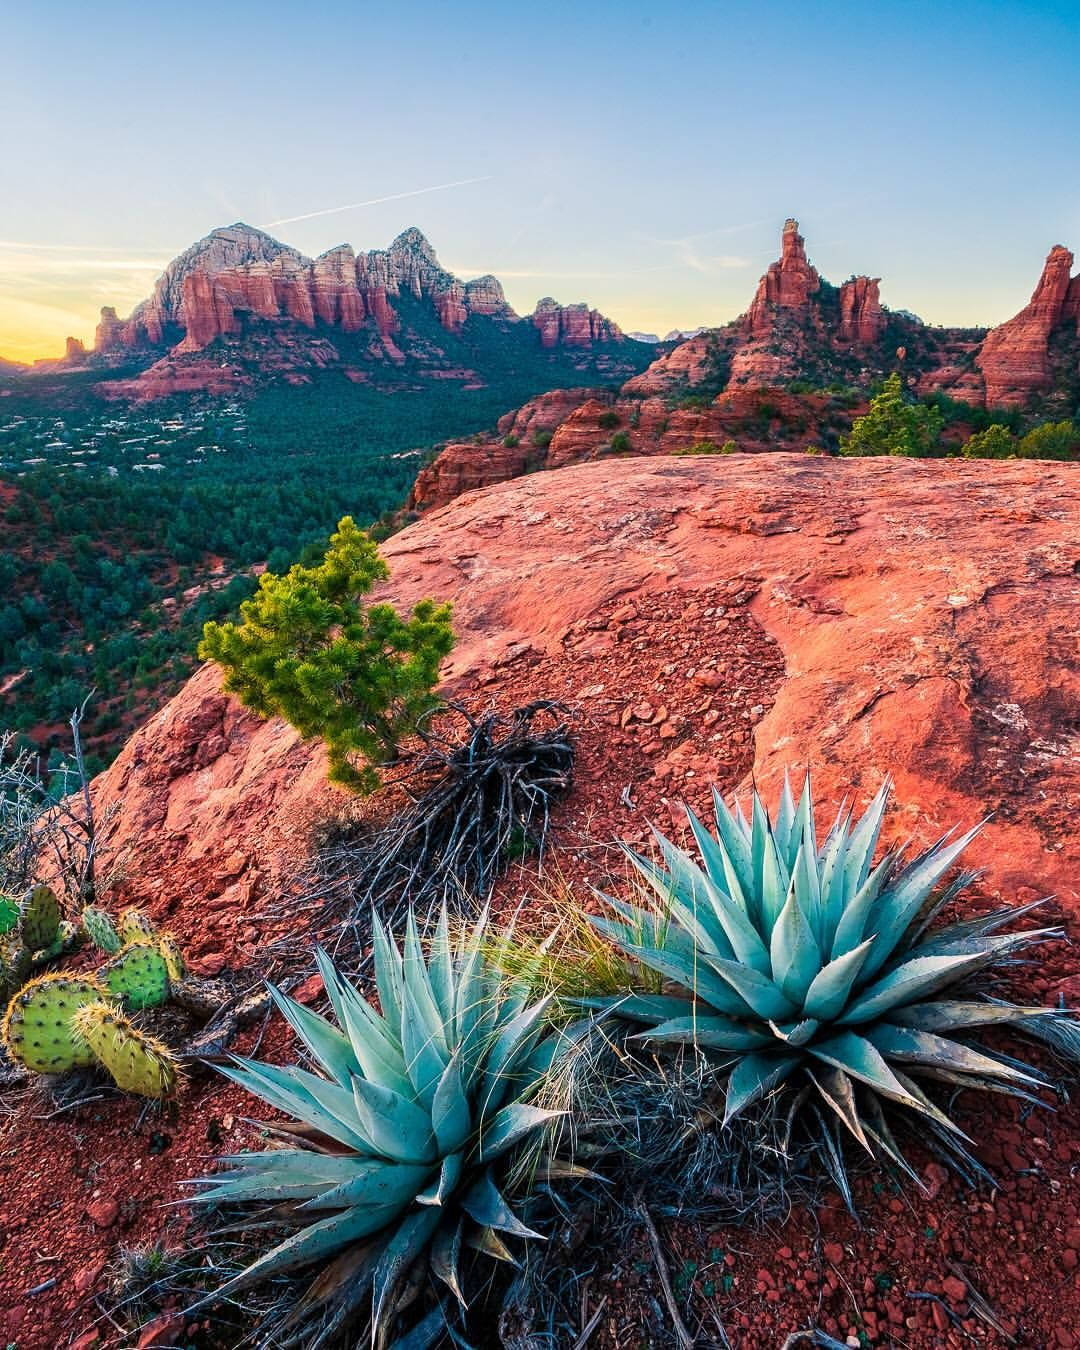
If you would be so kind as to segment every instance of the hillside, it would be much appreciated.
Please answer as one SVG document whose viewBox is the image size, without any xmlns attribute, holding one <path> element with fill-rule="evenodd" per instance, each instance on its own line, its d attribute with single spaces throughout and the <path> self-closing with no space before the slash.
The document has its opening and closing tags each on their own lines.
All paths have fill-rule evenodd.
<svg viewBox="0 0 1080 1350">
<path fill-rule="evenodd" d="M 890 311 L 880 303 L 878 278 L 858 276 L 834 287 L 811 264 L 796 220 L 785 222 L 779 259 L 765 270 L 747 312 L 724 326 L 704 331 L 669 349 L 615 392 L 601 388 L 559 391 L 502 418 L 480 446 L 452 444 L 418 478 L 408 506 L 416 512 L 450 501 L 458 492 L 528 470 L 626 454 L 711 453 L 729 443 L 742 451 L 818 448 L 834 451 L 878 383 L 895 369 L 912 396 L 935 400 L 946 416 L 945 446 L 951 448 L 993 420 L 1018 428 L 1043 419 L 1073 418 L 1080 409 L 1080 276 L 1070 277 L 1074 255 L 1059 245 L 1051 251 L 1029 306 L 992 331 L 931 327 L 905 311 Z"/>
<path fill-rule="evenodd" d="M 1049 892 L 1074 941 L 1080 932 L 1077 747 L 1080 465 L 829 459 L 783 455 L 613 461 L 543 473 L 468 496 L 396 535 L 384 547 L 392 574 L 383 596 L 405 604 L 424 594 L 453 600 L 460 641 L 445 672 L 444 693 L 506 710 L 536 697 L 559 696 L 573 707 L 580 752 L 576 786 L 555 817 L 555 864 L 576 880 L 617 886 L 620 866 L 604 848 L 613 838 L 644 838 L 648 820 L 678 830 L 680 800 L 702 805 L 712 782 L 727 792 L 754 779 L 773 795 L 785 765 L 811 764 L 823 809 L 850 792 L 861 806 L 891 771 L 898 787 L 885 835 L 929 841 L 946 827 L 994 813 L 968 860 L 985 871 L 979 894 L 1015 903 Z M 1080 1161 L 1077 1104 L 1022 1119 L 1020 1103 L 996 1097 L 991 1108 L 962 1100 L 956 1111 L 987 1165 L 1006 1174 L 989 1202 L 916 1155 L 929 1192 L 860 1184 L 861 1226 L 830 1201 L 759 1234 L 673 1225 L 681 1260 L 701 1272 L 723 1252 L 724 1284 L 690 1276 L 683 1295 L 696 1314 L 716 1311 L 739 1346 L 770 1350 L 809 1324 L 887 1344 L 894 1331 L 914 1350 L 941 1346 L 950 1317 L 907 1291 L 937 1291 L 977 1342 L 986 1330 L 941 1273 L 958 1264 L 1018 1344 L 1042 1347 L 1072 1291 L 1061 1254 L 1080 1238 L 1070 1172 Z M 116 803 L 105 856 L 125 861 L 121 900 L 139 900 L 179 935 L 200 967 L 247 966 L 292 923 L 279 905 L 310 847 L 310 824 L 343 804 L 324 781 L 322 754 L 278 722 L 261 723 L 221 694 L 217 672 L 204 668 L 137 733 L 94 789 L 99 809 Z M 179 1120 L 162 1127 L 128 1099 L 80 1107 L 50 1121 L 46 1177 L 40 1121 L 19 1110 L 0 1125 L 0 1221 L 6 1234 L 0 1303 L 20 1350 L 42 1350 L 92 1329 L 104 1263 L 119 1246 L 167 1233 L 182 1242 L 186 1220 L 168 1208 L 179 1179 L 204 1171 L 207 1149 L 259 1147 L 239 1091 L 203 1081 L 184 1096 Z M 592 1290 L 640 1336 L 652 1325 L 649 1300 L 660 1298 L 647 1250 L 614 1251 Z M 1073 950 L 1061 945 L 1014 978 L 1030 1000 L 1076 1004 L 1080 986 Z M 532 886 L 533 862 L 507 876 L 498 905 L 508 911 Z M 45 1250 L 56 1282 L 28 1301 Z M 620 1342 L 604 1323 L 595 1344 L 609 1350 Z"/>
</svg>

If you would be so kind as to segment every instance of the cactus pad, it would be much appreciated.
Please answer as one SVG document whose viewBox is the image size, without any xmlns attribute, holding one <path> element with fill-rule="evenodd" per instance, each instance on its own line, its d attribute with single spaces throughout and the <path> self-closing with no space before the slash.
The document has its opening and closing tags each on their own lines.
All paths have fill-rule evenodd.
<svg viewBox="0 0 1080 1350">
<path fill-rule="evenodd" d="M 87 907 L 82 913 L 82 924 L 91 942 L 99 949 L 111 955 L 120 951 L 122 944 L 120 936 L 107 913 L 97 907 Z"/>
<path fill-rule="evenodd" d="M 170 982 L 179 982 L 187 976 L 187 965 L 182 952 L 175 938 L 168 934 L 164 934 L 160 939 L 158 946 L 166 965 Z"/>
<path fill-rule="evenodd" d="M 84 1005 L 107 997 L 106 989 L 93 978 L 71 977 L 61 972 L 42 975 L 28 982 L 11 1000 L 2 1026 L 2 1038 L 10 1054 L 28 1068 L 41 1073 L 58 1073 L 93 1063 L 93 1055 L 89 1048 L 75 1037 L 72 1027 L 74 1013 Z"/>
<path fill-rule="evenodd" d="M 110 993 L 122 999 L 126 1007 L 137 1010 L 161 1004 L 167 999 L 169 990 L 169 976 L 166 961 L 156 943 L 143 939 L 128 943 L 120 953 L 98 968 L 97 976 Z"/>
<path fill-rule="evenodd" d="M 60 909 L 55 893 L 47 885 L 37 885 L 32 888 L 24 899 L 21 909 L 21 929 L 23 944 L 29 951 L 33 952 L 49 947 L 57 938 L 60 921 Z"/>
<path fill-rule="evenodd" d="M 20 915 L 20 909 L 18 903 L 9 897 L 0 895 L 0 937 L 12 932 L 19 923 Z"/>
<path fill-rule="evenodd" d="M 122 1090 L 150 1098 L 169 1097 L 176 1090 L 178 1075 L 176 1060 L 165 1045 L 137 1029 L 117 1008 L 106 1001 L 87 1002 L 74 1016 L 74 1035 L 88 1047 Z"/>
<path fill-rule="evenodd" d="M 30 973 L 32 966 L 31 955 L 16 937 L 0 943 L 0 997 L 7 999 L 24 984 Z"/>
<path fill-rule="evenodd" d="M 155 929 L 148 915 L 142 910 L 135 907 L 130 907 L 121 914 L 118 924 L 119 935 L 124 945 L 155 937 Z"/>
</svg>

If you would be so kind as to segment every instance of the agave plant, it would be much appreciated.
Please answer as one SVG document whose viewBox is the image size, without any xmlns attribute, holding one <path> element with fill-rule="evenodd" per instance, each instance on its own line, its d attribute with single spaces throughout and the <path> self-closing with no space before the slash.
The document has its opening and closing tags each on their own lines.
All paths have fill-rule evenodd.
<svg viewBox="0 0 1080 1350">
<path fill-rule="evenodd" d="M 593 920 L 599 929 L 645 968 L 664 977 L 668 992 L 590 999 L 650 1028 L 637 1034 L 652 1042 L 690 1042 L 719 1055 L 725 1078 L 725 1124 L 783 1085 L 797 1088 L 796 1102 L 813 1102 L 819 1120 L 838 1120 L 869 1152 L 889 1155 L 909 1172 L 881 1109 L 895 1104 L 918 1114 L 928 1134 L 967 1172 L 983 1170 L 963 1145 L 965 1135 L 922 1089 L 919 1079 L 1030 1097 L 1048 1081 L 1037 1069 L 970 1042 L 971 1033 L 1003 1024 L 1080 1055 L 1080 1027 L 1054 1009 L 1018 1006 L 954 988 L 1039 942 L 1061 935 L 1058 929 L 1000 931 L 1043 901 L 1001 909 L 935 929 L 934 918 L 977 874 L 965 871 L 945 886 L 940 884 L 981 826 L 958 836 L 951 830 L 926 850 L 905 860 L 906 849 L 891 848 L 873 863 L 891 788 L 887 780 L 859 821 L 843 807 L 823 843 L 817 841 L 809 774 L 797 806 L 787 777 L 774 822 L 755 790 L 748 820 L 736 800 L 734 813 L 714 790 L 716 835 L 687 810 L 701 864 L 657 832 L 662 864 L 627 849 L 652 895 L 640 906 L 607 897 L 619 918 Z"/>
<path fill-rule="evenodd" d="M 321 1317 L 320 1339 L 350 1323 L 367 1303 L 374 1343 L 384 1345 L 404 1303 L 416 1295 L 415 1273 L 425 1257 L 433 1275 L 465 1307 L 461 1266 L 463 1246 L 510 1260 L 503 1236 L 537 1237 L 517 1215 L 500 1187 L 498 1169 L 516 1146 L 560 1113 L 529 1102 L 571 1037 L 547 1027 L 546 1000 L 529 1003 L 526 990 L 498 979 L 485 958 L 485 918 L 453 942 L 444 909 L 425 955 L 411 911 L 401 951 L 373 915 L 374 963 L 380 1013 L 340 974 L 323 951 L 316 957 L 337 1025 L 272 988 L 274 1001 L 314 1059 L 317 1072 L 238 1058 L 221 1072 L 292 1119 L 271 1128 L 288 1146 L 223 1158 L 227 1170 L 201 1180 L 200 1202 L 261 1205 L 257 1219 L 278 1221 L 299 1229 L 214 1293 L 215 1300 L 281 1271 L 318 1262 L 321 1270 L 287 1326 L 274 1328 L 275 1338 Z M 427 1345 L 441 1333 L 448 1315 L 440 1304 L 411 1330 L 410 1349 Z"/>
</svg>

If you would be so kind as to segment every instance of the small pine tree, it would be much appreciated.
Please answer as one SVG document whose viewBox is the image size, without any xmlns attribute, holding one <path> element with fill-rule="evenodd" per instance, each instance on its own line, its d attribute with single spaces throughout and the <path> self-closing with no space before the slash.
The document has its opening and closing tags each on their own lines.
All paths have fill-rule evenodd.
<svg viewBox="0 0 1080 1350">
<path fill-rule="evenodd" d="M 850 436 L 841 440 L 841 454 L 855 456 L 900 455 L 914 457 L 928 456 L 936 450 L 944 421 L 941 411 L 933 406 L 904 400 L 899 373 L 894 373 L 887 378 L 880 393 L 872 399 L 866 415 L 854 421 Z"/>
<path fill-rule="evenodd" d="M 449 605 L 422 599 L 406 621 L 388 604 L 363 605 L 361 598 L 390 573 L 374 542 L 345 516 L 318 566 L 293 565 L 283 576 L 265 572 L 255 595 L 241 605 L 241 623 L 206 623 L 199 657 L 217 662 L 225 672 L 225 688 L 261 716 L 282 715 L 305 737 L 322 737 L 328 750 L 330 779 L 365 794 L 379 785 L 375 765 L 395 759 L 399 742 L 437 702 L 433 694 L 441 663 L 454 644 Z"/>
<path fill-rule="evenodd" d="M 1070 460 L 1080 457 L 1080 426 L 1070 420 L 1056 423 L 1043 423 L 1035 427 L 1020 440 L 1017 452 L 1021 458 L 1056 460 Z"/>
<path fill-rule="evenodd" d="M 962 448 L 961 454 L 965 458 L 983 458 L 1000 459 L 1015 456 L 1017 452 L 1017 442 L 1008 428 L 1000 423 L 994 423 L 982 430 L 971 435 Z"/>
</svg>

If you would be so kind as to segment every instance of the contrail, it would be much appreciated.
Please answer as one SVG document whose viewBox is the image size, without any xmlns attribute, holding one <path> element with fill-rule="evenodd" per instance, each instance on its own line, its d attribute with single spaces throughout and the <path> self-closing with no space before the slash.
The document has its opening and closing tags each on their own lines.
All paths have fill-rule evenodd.
<svg viewBox="0 0 1080 1350">
<path fill-rule="evenodd" d="M 360 202 L 311 212 L 267 222 L 264 228 L 268 228 L 388 202 L 491 180 L 492 175 L 486 175 L 404 192 L 391 194 Z"/>
</svg>

